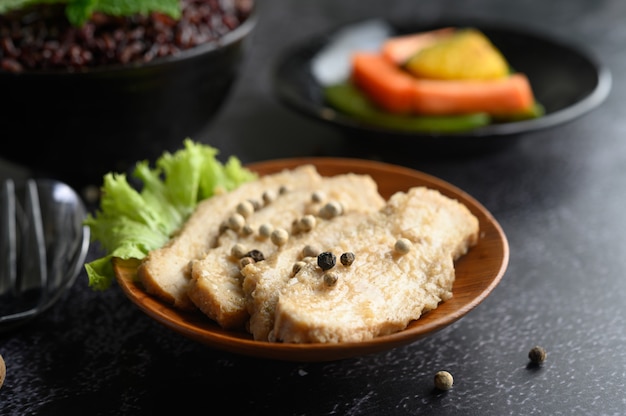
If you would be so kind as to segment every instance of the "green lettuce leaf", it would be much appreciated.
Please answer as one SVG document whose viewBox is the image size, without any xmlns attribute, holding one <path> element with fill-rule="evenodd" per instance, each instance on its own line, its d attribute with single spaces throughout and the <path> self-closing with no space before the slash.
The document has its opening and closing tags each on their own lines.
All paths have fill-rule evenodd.
<svg viewBox="0 0 626 416">
<path fill-rule="evenodd" d="M 110 287 L 114 279 L 111 259 L 115 257 L 126 259 L 142 259 L 152 250 L 163 246 L 175 231 L 181 227 L 200 201 L 217 193 L 231 190 L 243 183 L 256 179 L 257 175 L 243 166 L 237 158 L 232 156 L 223 164 L 217 159 L 218 149 L 185 139 L 183 148 L 174 153 L 164 152 L 152 169 L 147 161 L 138 161 L 131 175 L 142 184 L 139 190 L 130 184 L 125 174 L 108 173 L 104 176 L 99 210 L 88 215 L 84 222 L 90 229 L 92 242 L 98 242 L 107 255 L 85 265 L 90 287 L 96 290 L 104 290 Z"/>
<path fill-rule="evenodd" d="M 26 7 L 38 4 L 45 4 L 66 3 L 72 0 L 2 0 L 0 3 L 0 14 L 10 11 L 26 8 Z"/>
<path fill-rule="evenodd" d="M 153 12 L 160 12 L 178 20 L 182 14 L 180 0 L 0 0 L 0 14 L 15 10 L 37 5 L 52 4 L 66 4 L 65 9 L 65 13 L 70 23 L 76 26 L 81 26 L 92 16 L 94 12 L 101 12 L 105 14 L 116 16 L 131 16 L 137 14 L 146 15 Z"/>
</svg>

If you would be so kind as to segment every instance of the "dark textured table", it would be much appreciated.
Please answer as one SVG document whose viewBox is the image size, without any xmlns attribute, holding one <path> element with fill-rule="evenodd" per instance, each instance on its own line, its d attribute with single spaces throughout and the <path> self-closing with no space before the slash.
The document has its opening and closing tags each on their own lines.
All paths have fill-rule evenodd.
<svg viewBox="0 0 626 416">
<path fill-rule="evenodd" d="M 245 69 L 228 102 L 201 140 L 220 149 L 222 155 L 236 154 L 243 162 L 294 156 L 348 156 L 382 160 L 412 167 L 451 182 L 481 201 L 497 218 L 508 237 L 511 252 L 508 270 L 499 286 L 482 304 L 456 323 L 427 338 L 387 352 L 327 363 L 300 363 L 260 360 L 214 350 L 173 332 L 147 317 L 123 295 L 117 286 L 103 293 L 90 290 L 84 271 L 62 301 L 47 314 L 12 333 L 0 334 L 0 354 L 5 358 L 8 374 L 0 393 L 0 415 L 141 415 L 202 413 L 206 414 L 383 415 L 626 415 L 626 280 L 623 275 L 626 268 L 626 120 L 624 106 L 626 99 L 626 3 L 621 0 L 493 1 L 311 1 L 263 0 Z M 270 73 L 275 58 L 285 46 L 343 22 L 377 16 L 431 19 L 441 16 L 470 16 L 522 24 L 590 47 L 613 73 L 613 89 L 602 106 L 577 120 L 552 129 L 533 133 L 498 151 L 452 159 L 419 157 L 419 149 L 384 150 L 341 135 L 338 131 L 299 116 L 282 107 L 271 94 Z M 454 387 L 444 394 L 433 389 L 433 375 L 442 368 L 454 374 Z M 549 354 L 541 367 L 528 367 L 528 350 L 539 343 Z M 2 173 L 29 174 L 4 163 Z M 88 260 L 100 254 L 92 250 Z"/>
</svg>

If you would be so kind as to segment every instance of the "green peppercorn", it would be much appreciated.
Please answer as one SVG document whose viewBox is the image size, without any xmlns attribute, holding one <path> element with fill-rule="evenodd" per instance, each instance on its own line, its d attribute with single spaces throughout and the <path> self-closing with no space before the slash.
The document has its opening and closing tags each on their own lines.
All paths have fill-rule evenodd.
<svg viewBox="0 0 626 416">
<path fill-rule="evenodd" d="M 271 224 L 269 224 L 265 223 L 267 224 L 262 224 L 259 228 L 259 235 L 265 238 L 269 238 L 273 230 L 273 228 Z"/>
<path fill-rule="evenodd" d="M 276 193 L 270 190 L 266 190 L 268 191 L 263 192 L 262 196 L 263 202 L 267 205 L 273 202 L 276 198 Z"/>
<path fill-rule="evenodd" d="M 453 383 L 453 377 L 449 372 L 445 371 L 438 371 L 434 377 L 434 383 L 436 388 L 443 391 L 447 391 L 452 387 Z"/>
<path fill-rule="evenodd" d="M 254 199 L 248 199 L 248 203 L 249 201 L 252 205 L 255 211 L 257 211 L 262 208 L 262 205 L 258 200 Z"/>
<path fill-rule="evenodd" d="M 326 219 L 331 219 L 340 215 L 343 213 L 343 207 L 340 202 L 336 201 L 330 201 L 321 208 L 319 212 L 319 217 Z"/>
<path fill-rule="evenodd" d="M 320 268 L 325 271 L 330 269 L 334 267 L 336 264 L 336 256 L 331 252 L 323 252 L 318 255 L 317 259 L 317 263 Z"/>
<path fill-rule="evenodd" d="M 270 236 L 271 240 L 275 245 L 280 246 L 285 245 L 289 238 L 289 234 L 285 229 L 281 228 L 276 228 L 271 234 Z"/>
<path fill-rule="evenodd" d="M 323 192 L 321 191 L 314 191 L 311 196 L 311 200 L 316 203 L 322 202 L 325 198 L 325 196 Z"/>
<path fill-rule="evenodd" d="M 394 246 L 394 250 L 399 254 L 403 255 L 408 253 L 411 249 L 412 247 L 412 243 L 409 239 L 405 238 L 399 238 L 396 242 Z"/>
<path fill-rule="evenodd" d="M 246 254 L 246 249 L 242 244 L 238 243 L 232 246 L 231 251 L 231 255 L 236 258 L 239 259 L 245 256 Z"/>
<path fill-rule="evenodd" d="M 251 235 L 255 232 L 254 231 L 251 225 L 247 224 L 245 224 L 241 230 L 242 235 L 247 236 Z"/>
<path fill-rule="evenodd" d="M 318 256 L 320 252 L 318 248 L 313 245 L 307 245 L 303 248 L 302 252 L 302 256 L 305 257 L 316 257 Z"/>
<path fill-rule="evenodd" d="M 532 364 L 540 364 L 544 362 L 547 356 L 545 349 L 539 346 L 535 346 L 529 351 L 528 356 Z"/>
<path fill-rule="evenodd" d="M 242 257 L 239 261 L 239 268 L 241 269 L 245 268 L 248 264 L 252 264 L 256 262 L 255 261 L 252 257 L 245 256 L 247 257 Z"/>
<path fill-rule="evenodd" d="M 294 277 L 302 268 L 306 266 L 306 263 L 302 261 L 295 262 L 292 268 L 292 273 Z"/>
<path fill-rule="evenodd" d="M 330 272 L 328 272 L 324 274 L 323 279 L 326 286 L 330 287 L 335 286 L 338 280 L 338 277 L 336 273 Z"/>
<path fill-rule="evenodd" d="M 355 257 L 354 253 L 350 252 L 345 252 L 340 256 L 340 260 L 343 266 L 351 266 L 355 259 Z"/>
<path fill-rule="evenodd" d="M 316 220 L 315 216 L 308 214 L 299 219 L 298 224 L 298 229 L 304 231 L 308 231 L 312 230 L 315 226 L 316 224 Z"/>
<path fill-rule="evenodd" d="M 245 224 L 245 219 L 242 215 L 238 213 L 233 213 L 228 219 L 228 224 L 231 229 L 235 231 L 239 231 Z"/>
<path fill-rule="evenodd" d="M 239 214 L 246 218 L 250 216 L 254 211 L 255 210 L 253 204 L 249 201 L 243 201 L 237 205 L 236 210 Z"/>
</svg>

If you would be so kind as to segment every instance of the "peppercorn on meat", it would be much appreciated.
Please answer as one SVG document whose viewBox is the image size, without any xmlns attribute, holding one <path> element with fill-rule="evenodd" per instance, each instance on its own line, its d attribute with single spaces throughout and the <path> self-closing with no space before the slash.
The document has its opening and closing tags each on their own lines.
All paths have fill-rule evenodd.
<svg viewBox="0 0 626 416">
<path fill-rule="evenodd" d="M 279 292 L 275 308 L 273 339 L 280 342 L 301 343 L 314 343 L 357 342 L 402 330 L 413 320 L 418 319 L 424 312 L 436 308 L 440 302 L 451 297 L 455 275 L 453 262 L 477 242 L 479 228 L 477 218 L 462 204 L 448 198 L 433 190 L 419 187 L 404 193 L 395 193 L 384 208 L 361 223 L 356 231 L 344 236 L 339 243 L 326 249 L 338 257 L 345 252 L 354 253 L 355 259 L 350 266 L 337 265 L 324 271 L 314 262 L 306 262 Z"/>
<path fill-rule="evenodd" d="M 284 253 L 291 241 L 312 232 L 320 222 L 329 221 L 336 216 L 351 212 L 372 212 L 382 207 L 385 202 L 378 192 L 376 183 L 367 175 L 346 174 L 327 178 L 307 184 L 264 193 L 261 204 L 254 210 L 240 203 L 228 218 L 229 225 L 218 238 L 216 247 L 208 251 L 203 258 L 192 262 L 192 277 L 188 292 L 190 298 L 203 312 L 225 328 L 243 327 L 249 316 L 249 309 L 246 305 L 246 297 L 254 297 L 253 305 L 260 304 L 264 310 L 257 311 L 252 307 L 254 313 L 250 323 L 251 332 L 257 336 L 257 314 L 263 314 L 268 305 L 274 303 L 268 299 L 277 295 L 273 287 L 279 283 L 269 278 L 260 283 L 255 291 L 247 283 L 248 293 L 244 293 L 240 269 L 250 262 L 265 263 L 264 259 L 274 253 Z M 263 322 L 270 317 L 263 316 Z"/>
<path fill-rule="evenodd" d="M 255 340 L 266 341 L 275 341 L 273 331 L 275 310 L 281 290 L 286 286 L 300 267 L 316 267 L 317 256 L 329 247 L 333 247 L 358 232 L 359 225 L 369 218 L 370 212 L 347 212 L 330 220 L 320 222 L 314 229 L 307 233 L 295 236 L 279 251 L 270 256 L 263 261 L 248 265 L 240 271 L 244 277 L 243 288 L 246 295 L 246 303 L 250 314 L 249 329 Z"/>
<path fill-rule="evenodd" d="M 138 278 L 147 292 L 182 310 L 196 310 L 196 306 L 190 299 L 187 292 L 190 280 L 191 271 L 190 262 L 201 257 L 211 248 L 215 246 L 221 225 L 227 213 L 232 212 L 238 204 L 254 195 L 260 195 L 267 190 L 275 190 L 283 186 L 298 186 L 313 185 L 319 182 L 321 177 L 313 166 L 307 165 L 295 169 L 264 176 L 253 182 L 243 184 L 235 190 L 217 195 L 200 202 L 196 209 L 177 234 L 164 247 L 151 251 L 142 261 L 137 271 Z"/>
</svg>

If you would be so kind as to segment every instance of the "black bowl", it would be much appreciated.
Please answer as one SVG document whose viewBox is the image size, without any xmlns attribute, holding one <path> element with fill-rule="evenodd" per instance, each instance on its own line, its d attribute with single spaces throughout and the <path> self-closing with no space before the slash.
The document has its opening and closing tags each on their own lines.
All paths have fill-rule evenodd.
<svg viewBox="0 0 626 416">
<path fill-rule="evenodd" d="M 593 54 L 581 47 L 546 35 L 510 25 L 476 20 L 450 20 L 431 23 L 423 22 L 395 22 L 372 20 L 339 27 L 327 33 L 318 35 L 291 47 L 280 56 L 274 69 L 273 77 L 275 92 L 280 102 L 302 115 L 337 127 L 348 137 L 362 142 L 379 143 L 386 147 L 393 143 L 398 149 L 417 148 L 424 154 L 435 155 L 463 154 L 505 147 L 528 133 L 560 125 L 573 120 L 599 106 L 606 98 L 610 90 L 612 81 L 610 72 Z M 437 132 L 427 132 L 421 133 L 402 131 L 376 126 L 336 111 L 325 102 L 323 95 L 323 86 L 313 70 L 313 63 L 317 55 L 348 30 L 372 23 L 381 23 L 391 29 L 391 34 L 398 35 L 430 30 L 443 27 L 475 27 L 483 31 L 507 59 L 514 69 L 527 75 L 537 99 L 545 108 L 545 116 L 530 120 L 493 124 L 469 131 L 451 133 Z"/>
<path fill-rule="evenodd" d="M 253 10 L 244 22 L 219 40 L 192 48 L 177 55 L 158 59 L 146 64 L 102 67 L 79 72 L 27 71 L 20 73 L 0 72 L 0 119 L 2 143 L 0 157 L 33 169 L 35 176 L 50 176 L 75 186 L 101 183 L 103 174 L 110 171 L 123 172 L 130 170 L 138 160 L 154 160 L 166 150 L 171 151 L 178 149 L 186 137 L 193 138 L 207 126 L 223 104 L 239 74 L 244 56 L 246 40 L 255 26 L 258 14 Z"/>
</svg>

